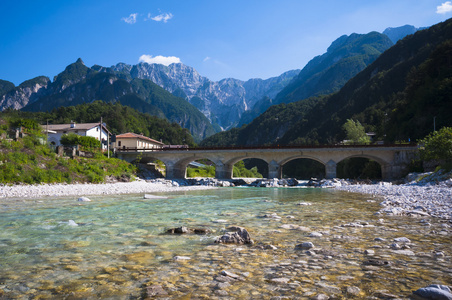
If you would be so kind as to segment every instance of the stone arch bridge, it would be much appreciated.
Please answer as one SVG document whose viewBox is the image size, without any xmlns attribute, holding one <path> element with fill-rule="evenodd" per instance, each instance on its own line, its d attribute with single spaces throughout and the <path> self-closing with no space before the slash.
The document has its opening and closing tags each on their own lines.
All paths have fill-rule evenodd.
<svg viewBox="0 0 452 300">
<path fill-rule="evenodd" d="M 375 161 L 380 164 L 383 179 L 388 180 L 400 177 L 407 166 L 416 155 L 418 151 L 418 145 L 341 145 L 337 146 L 289 146 L 267 147 L 234 147 L 163 149 L 159 150 L 139 149 L 119 149 L 116 153 L 118 158 L 131 162 L 139 159 L 143 162 L 150 162 L 158 159 L 166 165 L 166 178 L 181 179 L 186 177 L 186 169 L 189 163 L 201 159 L 208 159 L 216 165 L 216 179 L 231 179 L 234 164 L 244 159 L 254 158 L 263 160 L 268 163 L 268 178 L 282 178 L 282 169 L 285 164 L 295 159 L 311 159 L 322 163 L 325 167 L 326 178 L 336 178 L 336 168 L 338 163 L 345 159 L 357 157 L 367 158 Z"/>
</svg>

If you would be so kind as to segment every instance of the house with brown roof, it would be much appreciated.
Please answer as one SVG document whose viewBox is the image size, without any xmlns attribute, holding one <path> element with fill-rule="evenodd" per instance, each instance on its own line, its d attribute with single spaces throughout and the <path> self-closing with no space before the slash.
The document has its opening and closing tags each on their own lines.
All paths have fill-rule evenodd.
<svg viewBox="0 0 452 300">
<path fill-rule="evenodd" d="M 62 135 L 72 133 L 82 136 L 90 136 L 102 141 L 103 141 L 102 146 L 103 149 L 107 149 L 107 143 L 109 140 L 110 133 L 104 124 L 96 123 L 82 123 L 78 124 L 74 122 L 69 123 L 71 124 L 55 124 L 41 125 L 43 129 L 48 135 L 48 142 L 50 145 L 59 146 Z"/>
<path fill-rule="evenodd" d="M 164 143 L 155 140 L 141 134 L 129 133 L 131 132 L 118 135 L 113 139 L 112 146 L 113 148 L 120 149 L 160 149 L 164 147 Z"/>
</svg>

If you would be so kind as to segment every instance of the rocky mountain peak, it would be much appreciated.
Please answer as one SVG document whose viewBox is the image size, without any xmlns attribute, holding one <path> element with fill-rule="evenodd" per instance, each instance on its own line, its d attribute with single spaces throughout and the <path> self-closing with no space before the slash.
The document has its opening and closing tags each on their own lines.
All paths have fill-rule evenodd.
<svg viewBox="0 0 452 300">
<path fill-rule="evenodd" d="M 386 28 L 383 32 L 383 34 L 387 35 L 391 40 L 394 44 L 397 43 L 398 40 L 402 39 L 408 35 L 413 34 L 417 31 L 424 28 L 417 28 L 411 25 L 403 25 L 405 26 L 395 27 L 396 28 L 390 27 Z"/>
</svg>

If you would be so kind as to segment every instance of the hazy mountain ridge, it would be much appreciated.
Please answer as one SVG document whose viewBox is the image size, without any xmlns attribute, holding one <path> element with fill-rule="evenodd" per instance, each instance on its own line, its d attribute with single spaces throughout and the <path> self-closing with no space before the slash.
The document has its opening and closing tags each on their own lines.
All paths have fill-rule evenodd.
<svg viewBox="0 0 452 300">
<path fill-rule="evenodd" d="M 409 25 L 406 25 L 394 28 L 390 27 L 384 30 L 383 33 L 384 34 L 388 36 L 394 44 L 398 41 L 409 35 L 413 34 L 418 31 L 421 30 L 428 28 L 426 27 L 416 28 L 415 26 Z"/>
</svg>

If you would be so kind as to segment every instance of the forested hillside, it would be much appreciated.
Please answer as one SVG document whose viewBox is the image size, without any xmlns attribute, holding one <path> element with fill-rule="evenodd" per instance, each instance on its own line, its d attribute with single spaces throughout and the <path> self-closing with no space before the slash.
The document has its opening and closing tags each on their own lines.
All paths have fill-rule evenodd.
<svg viewBox="0 0 452 300">
<path fill-rule="evenodd" d="M 423 137 L 433 130 L 433 123 L 435 118 L 437 128 L 452 125 L 452 92 L 452 54 L 451 48 L 452 38 L 452 20 L 450 19 L 428 29 L 422 30 L 400 41 L 381 55 L 374 62 L 353 78 L 338 92 L 331 95 L 299 101 L 295 103 L 277 105 L 272 107 L 248 125 L 236 130 L 220 133 L 203 141 L 201 145 L 247 145 L 270 144 L 331 144 L 340 142 L 345 136 L 342 126 L 348 118 L 360 121 L 368 132 L 372 131 L 376 133 L 376 139 L 392 142 L 397 141 L 414 141 Z"/>
<path fill-rule="evenodd" d="M 310 97 L 330 94 L 339 90 L 349 80 L 378 58 L 378 56 L 393 45 L 393 44 L 387 35 L 376 32 L 371 32 L 367 34 L 358 34 L 344 35 L 335 40 L 330 46 L 324 54 L 313 58 L 287 86 L 283 89 L 272 99 L 265 98 L 255 104 L 251 110 L 243 114 L 240 125 L 247 124 L 262 113 L 272 105 L 299 101 Z"/>
</svg>

